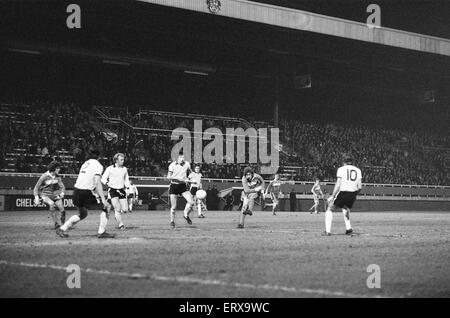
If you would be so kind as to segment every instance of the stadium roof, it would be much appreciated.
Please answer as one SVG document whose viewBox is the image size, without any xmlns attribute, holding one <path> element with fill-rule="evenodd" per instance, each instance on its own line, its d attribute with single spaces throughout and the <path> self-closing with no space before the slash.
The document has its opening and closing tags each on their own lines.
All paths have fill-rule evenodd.
<svg viewBox="0 0 450 318">
<path fill-rule="evenodd" d="M 219 77 L 234 76 L 239 79 L 249 76 L 269 80 L 278 74 L 289 76 L 313 72 L 315 85 L 352 85 L 359 91 L 364 84 L 367 89 L 393 92 L 401 96 L 412 96 L 422 90 L 435 89 L 439 94 L 447 92 L 450 84 L 450 58 L 442 55 L 419 52 L 327 35 L 284 28 L 214 15 L 184 10 L 137 1 L 89 1 L 81 0 L 77 2 L 82 9 L 82 28 L 78 30 L 68 30 L 65 24 L 67 2 L 57 1 L 3 1 L 0 9 L 4 14 L 1 21 L 3 36 L 1 54 L 17 55 L 21 52 L 36 52 L 42 56 L 57 57 L 68 62 L 70 58 L 122 65 L 144 65 L 150 68 L 211 73 Z M 310 8 L 322 14 L 333 12 L 352 12 L 339 7 L 334 7 L 320 0 L 309 4 Z M 338 14 L 342 18 L 352 18 Z"/>
<path fill-rule="evenodd" d="M 243 0 L 231 0 L 224 2 L 216 1 L 206 2 L 199 0 L 182 1 L 178 0 L 138 0 L 148 3 L 188 10 L 259 23 L 307 32 L 311 32 L 354 40 L 364 41 L 374 43 L 407 49 L 450 56 L 450 40 L 406 31 L 388 28 L 384 24 L 369 27 L 366 22 L 361 22 L 343 19 L 295 9 Z M 378 17 L 382 16 L 380 11 Z"/>
<path fill-rule="evenodd" d="M 368 15 L 366 11 L 368 5 L 374 3 L 380 6 L 382 14 L 381 18 L 382 22 L 382 26 L 395 29 L 443 38 L 450 39 L 450 22 L 448 18 L 450 15 L 450 6 L 447 0 L 379 0 L 375 1 L 371 0 L 251 0 L 254 2 L 271 4 L 288 8 L 292 8 L 320 14 L 360 22 L 365 22 Z"/>
</svg>

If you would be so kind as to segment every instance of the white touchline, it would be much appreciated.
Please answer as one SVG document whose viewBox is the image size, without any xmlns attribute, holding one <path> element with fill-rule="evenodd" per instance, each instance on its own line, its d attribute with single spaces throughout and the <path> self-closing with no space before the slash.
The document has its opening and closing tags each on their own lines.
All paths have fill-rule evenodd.
<svg viewBox="0 0 450 318">
<path fill-rule="evenodd" d="M 153 274 L 149 275 L 140 273 L 114 272 L 105 270 L 100 270 L 88 268 L 81 268 L 82 272 L 104 275 L 132 278 L 150 279 L 154 280 L 206 285 L 216 285 L 228 287 L 242 288 L 289 292 L 290 293 L 297 293 L 316 294 L 325 296 L 338 297 L 365 298 L 384 298 L 388 296 L 376 295 L 371 295 L 355 294 L 343 292 L 320 289 L 299 288 L 274 285 L 267 284 L 263 285 L 259 285 L 227 282 L 211 279 L 203 279 L 191 277 L 178 276 L 170 277 Z M 0 260 L 0 265 L 19 266 L 35 268 L 42 268 L 66 271 L 67 267 L 57 265 L 29 263 L 19 262 L 21 263 Z"/>
</svg>

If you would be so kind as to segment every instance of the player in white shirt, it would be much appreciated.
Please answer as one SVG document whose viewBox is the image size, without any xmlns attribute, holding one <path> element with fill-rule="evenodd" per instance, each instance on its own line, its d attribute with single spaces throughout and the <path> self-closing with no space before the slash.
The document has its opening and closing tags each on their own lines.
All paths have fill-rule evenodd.
<svg viewBox="0 0 450 318">
<path fill-rule="evenodd" d="M 329 204 L 325 216 L 325 225 L 326 229 L 324 235 L 328 236 L 331 235 L 331 228 L 333 215 L 332 212 L 341 207 L 343 213 L 346 230 L 345 234 L 349 235 L 353 232 L 350 221 L 350 210 L 356 200 L 357 195 L 360 191 L 362 187 L 362 177 L 361 170 L 352 164 L 352 159 L 348 156 L 344 156 L 344 165 L 337 170 L 337 181 L 332 194 L 328 199 Z"/>
<path fill-rule="evenodd" d="M 320 199 L 324 197 L 324 195 L 321 189 L 320 183 L 320 179 L 318 178 L 316 178 L 316 180 L 311 190 L 311 192 L 313 195 L 314 203 L 310 210 L 314 209 L 314 213 L 317 214 L 319 213 L 318 210 L 320 203 Z M 311 214 L 313 213 L 312 211 Z"/>
<path fill-rule="evenodd" d="M 79 214 L 71 216 L 61 227 L 56 230 L 57 235 L 64 238 L 68 236 L 67 231 L 74 225 L 88 216 L 88 207 L 97 204 L 94 192 L 96 192 L 103 206 L 100 216 L 100 224 L 98 234 L 98 238 L 111 238 L 115 236 L 106 233 L 105 229 L 107 221 L 107 212 L 108 204 L 106 200 L 100 178 L 103 171 L 103 167 L 98 160 L 100 153 L 98 150 L 91 150 L 89 155 L 90 159 L 85 162 L 82 166 L 75 184 L 73 194 L 73 203 L 78 209 Z"/>
<path fill-rule="evenodd" d="M 170 212 L 170 224 L 174 229 L 175 225 L 174 219 L 177 200 L 178 196 L 182 196 L 187 200 L 186 205 L 184 211 L 184 218 L 188 224 L 192 224 L 189 214 L 194 203 L 191 192 L 189 191 L 189 187 L 188 185 L 190 181 L 188 177 L 191 172 L 191 168 L 189 162 L 186 162 L 183 155 L 179 155 L 176 161 L 173 162 L 169 165 L 167 178 L 170 180 L 169 193 L 171 205 Z"/>
<path fill-rule="evenodd" d="M 138 201 L 138 195 L 139 195 L 137 187 L 133 184 L 132 180 L 129 180 L 130 184 L 130 186 L 126 189 L 127 191 L 128 209 L 131 214 L 133 208 L 133 204 Z"/>
<path fill-rule="evenodd" d="M 119 229 L 125 229 L 122 218 L 122 212 L 126 213 L 128 210 L 128 205 L 126 191 L 126 187 L 130 187 L 130 183 L 127 169 L 124 165 L 125 155 L 121 153 L 114 154 L 113 160 L 114 164 L 108 167 L 103 174 L 101 181 L 103 184 L 108 185 L 108 197 L 111 201 L 112 206 L 114 209 L 115 214 L 115 218 L 118 224 Z"/>
<path fill-rule="evenodd" d="M 194 202 L 196 203 L 198 212 L 198 218 L 202 218 L 206 217 L 202 214 L 202 204 L 201 200 L 196 197 L 196 194 L 197 190 L 202 189 L 202 186 L 201 181 L 202 175 L 200 172 L 200 166 L 196 165 L 198 166 L 195 166 L 194 171 L 190 173 L 188 177 L 190 181 L 191 186 L 190 191 L 193 197 Z"/>
</svg>

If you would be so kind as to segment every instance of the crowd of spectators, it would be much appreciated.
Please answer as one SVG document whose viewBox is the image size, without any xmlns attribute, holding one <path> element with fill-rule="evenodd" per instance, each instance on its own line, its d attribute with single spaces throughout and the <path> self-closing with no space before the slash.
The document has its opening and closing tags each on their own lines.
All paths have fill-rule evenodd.
<svg viewBox="0 0 450 318">
<path fill-rule="evenodd" d="M 152 176 L 164 175 L 169 164 L 173 145 L 179 141 L 172 141 L 170 136 L 173 129 L 183 127 L 193 131 L 193 119 L 154 113 L 145 114 L 125 109 L 100 108 L 108 117 L 121 119 L 128 124 L 118 129 L 104 125 L 93 108 L 67 103 L 53 103 L 46 101 L 36 101 L 26 104 L 17 103 L 1 105 L 0 122 L 0 169 L 4 170 L 13 166 L 12 170 L 20 172 L 43 172 L 50 160 L 57 159 L 64 163 L 63 173 L 77 173 L 89 150 L 95 146 L 103 153 L 102 163 L 106 166 L 111 164 L 111 157 L 117 152 L 123 152 L 127 155 L 126 163 L 131 175 Z M 282 155 L 282 166 L 293 166 L 292 178 L 296 180 L 313 180 L 317 175 L 325 180 L 333 180 L 337 169 L 341 164 L 342 153 L 350 153 L 358 166 L 362 169 L 365 183 L 450 185 L 450 177 L 448 164 L 450 144 L 450 137 L 444 134 L 438 135 L 423 132 L 352 126 L 340 126 L 333 124 L 308 123 L 295 120 L 285 120 L 280 126 L 283 148 L 289 155 Z M 234 164 L 202 164 L 202 174 L 208 178 L 236 179 L 241 177 L 242 166 Z M 242 122 L 231 119 L 226 121 L 209 118 L 202 121 L 203 130 L 213 126 L 224 132 L 226 128 L 242 127 Z"/>
<path fill-rule="evenodd" d="M 450 144 L 450 137 L 446 135 L 429 134 L 419 130 L 413 131 L 398 130 L 352 126 L 339 126 L 332 124 L 307 123 L 291 120 L 284 123 L 282 128 L 284 132 L 284 143 L 290 147 L 294 155 L 290 164 L 301 167 L 295 175 L 296 180 L 312 180 L 316 175 L 325 179 L 334 180 L 337 168 L 341 165 L 342 153 L 350 153 L 355 160 L 355 164 L 362 168 L 365 183 L 404 184 L 422 184 L 445 185 L 450 183 L 450 177 L 448 164 Z"/>
<path fill-rule="evenodd" d="M 91 108 L 85 108 L 72 104 L 52 103 L 45 101 L 37 101 L 26 105 L 16 104 L 10 105 L 2 103 L 1 131 L 1 150 L 2 158 L 0 169 L 4 170 L 9 168 L 7 157 L 13 160 L 14 166 L 12 170 L 20 172 L 44 172 L 49 162 L 55 159 L 63 162 L 62 173 L 72 174 L 77 173 L 89 150 L 95 147 L 101 151 L 103 155 L 101 161 L 104 166 L 110 165 L 112 156 L 118 152 L 126 153 L 130 174 L 139 175 L 158 176 L 157 165 L 142 142 L 137 142 L 135 134 L 123 131 L 115 138 L 106 138 L 107 131 L 101 126 Z"/>
</svg>

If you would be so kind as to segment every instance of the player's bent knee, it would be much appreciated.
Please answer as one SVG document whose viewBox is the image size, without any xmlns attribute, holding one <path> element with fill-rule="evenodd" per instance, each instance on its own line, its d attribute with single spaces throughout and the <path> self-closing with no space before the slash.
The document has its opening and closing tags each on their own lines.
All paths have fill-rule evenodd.
<svg viewBox="0 0 450 318">
<path fill-rule="evenodd" d="M 80 208 L 79 210 L 79 214 L 80 220 L 82 220 L 86 218 L 88 214 L 88 210 L 85 208 Z"/>
</svg>

